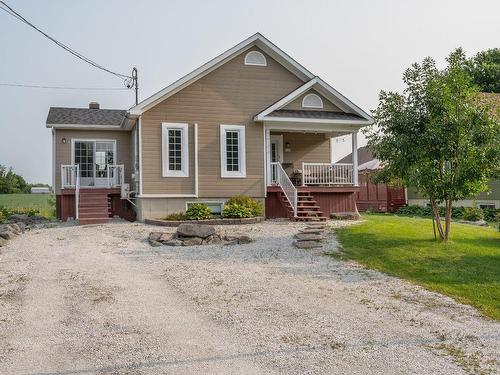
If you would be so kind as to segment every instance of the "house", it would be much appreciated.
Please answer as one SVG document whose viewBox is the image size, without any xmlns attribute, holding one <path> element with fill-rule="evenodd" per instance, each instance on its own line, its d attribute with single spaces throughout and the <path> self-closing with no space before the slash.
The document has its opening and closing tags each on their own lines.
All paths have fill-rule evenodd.
<svg viewBox="0 0 500 375">
<path fill-rule="evenodd" d="M 371 178 L 371 174 L 376 170 L 380 168 L 380 161 L 373 156 L 366 146 L 358 148 L 358 162 L 359 160 L 358 174 L 359 188 L 356 194 L 356 201 L 357 209 L 362 212 L 369 210 L 380 212 L 394 212 L 406 204 L 406 192 L 404 186 L 392 186 L 381 183 L 375 184 Z M 339 164 L 348 163 L 352 163 L 352 153 L 338 161 Z"/>
<path fill-rule="evenodd" d="M 51 192 L 49 187 L 31 187 L 30 192 L 32 194 L 50 194 Z"/>
<path fill-rule="evenodd" d="M 359 183 L 359 189 L 356 195 L 357 210 L 361 211 L 372 210 L 382 212 L 393 212 L 405 204 L 412 205 L 426 206 L 430 205 L 429 199 L 424 196 L 411 187 L 406 188 L 395 186 L 388 186 L 384 184 L 374 184 L 370 179 L 370 174 L 375 170 L 380 168 L 380 161 L 372 156 L 366 146 L 358 148 L 358 159 L 360 164 L 358 167 L 359 175 L 358 179 Z M 472 199 L 455 201 L 452 206 L 460 207 L 500 208 L 500 180 L 490 180 L 488 184 L 488 191 L 481 193 Z M 352 153 L 338 161 L 339 164 L 352 162 Z"/>
<path fill-rule="evenodd" d="M 372 117 L 320 78 L 312 73 L 263 36 L 257 33 L 146 99 L 128 110 L 101 109 L 97 103 L 90 103 L 89 108 L 50 108 L 47 123 L 53 134 L 53 170 L 58 218 L 77 217 L 81 223 L 106 221 L 112 214 L 131 219 L 161 218 L 171 213 L 182 212 L 193 202 L 206 202 L 216 213 L 230 196 L 242 194 L 263 201 L 268 218 L 285 217 L 302 220 L 321 220 L 333 212 L 355 211 L 355 195 L 358 189 L 357 161 L 355 156 L 352 163 L 339 165 L 331 161 L 332 138 L 351 133 L 353 150 L 357 150 L 357 136 L 359 129 L 373 123 Z"/>
</svg>

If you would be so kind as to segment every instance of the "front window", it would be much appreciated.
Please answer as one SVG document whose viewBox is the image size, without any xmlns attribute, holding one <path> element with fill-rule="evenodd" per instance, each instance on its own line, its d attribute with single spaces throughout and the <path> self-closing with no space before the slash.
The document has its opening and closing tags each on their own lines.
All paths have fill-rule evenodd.
<svg viewBox="0 0 500 375">
<path fill-rule="evenodd" d="M 221 125 L 220 137 L 221 141 L 221 177 L 230 177 L 239 178 L 246 177 L 245 134 L 245 127 L 237 125 Z"/>
<path fill-rule="evenodd" d="M 163 177 L 188 177 L 188 124 L 168 123 L 162 123 L 162 155 L 163 153 L 162 163 Z"/>
</svg>

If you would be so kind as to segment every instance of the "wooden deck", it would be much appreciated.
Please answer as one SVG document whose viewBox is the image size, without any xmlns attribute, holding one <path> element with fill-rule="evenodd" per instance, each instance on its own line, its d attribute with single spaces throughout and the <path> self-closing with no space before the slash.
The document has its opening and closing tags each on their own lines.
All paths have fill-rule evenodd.
<svg viewBox="0 0 500 375">
<path fill-rule="evenodd" d="M 333 213 L 349 213 L 356 212 L 356 195 L 360 187 L 350 186 L 297 186 L 297 194 L 308 193 L 315 202 L 318 207 L 322 217 L 328 218 Z M 282 191 L 279 186 L 267 186 L 267 196 L 265 200 L 266 218 L 291 218 L 286 205 L 281 198 Z"/>
</svg>

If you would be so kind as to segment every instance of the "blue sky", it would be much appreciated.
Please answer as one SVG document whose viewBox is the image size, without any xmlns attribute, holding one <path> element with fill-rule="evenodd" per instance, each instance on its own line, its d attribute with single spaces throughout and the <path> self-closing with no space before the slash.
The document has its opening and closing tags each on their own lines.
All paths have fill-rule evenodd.
<svg viewBox="0 0 500 375">
<path fill-rule="evenodd" d="M 140 79 L 140 99 L 148 96 L 254 33 L 259 31 L 314 73 L 320 76 L 365 110 L 376 108 L 379 90 L 400 90 L 402 71 L 414 62 L 431 55 L 443 66 L 446 55 L 453 49 L 461 45 L 470 56 L 478 51 L 499 46 L 500 26 L 500 1 L 395 1 L 258 1 L 185 1 L 59 1 L 27 1 L 5 0 L 8 4 L 49 34 L 115 72 L 129 73 L 134 65 L 138 67 Z M 0 87 L 0 164 L 11 166 L 31 182 L 51 182 L 51 135 L 45 124 L 48 107 L 53 106 L 86 107 L 89 101 L 98 101 L 102 108 L 128 108 L 134 103 L 132 91 L 65 91 Z M 122 87 L 121 81 L 78 60 L 6 13 L 0 11 L 0 83 L 7 83 L 86 87 Z M 337 144 L 336 153 L 339 157 L 348 152 L 350 141 Z"/>
</svg>

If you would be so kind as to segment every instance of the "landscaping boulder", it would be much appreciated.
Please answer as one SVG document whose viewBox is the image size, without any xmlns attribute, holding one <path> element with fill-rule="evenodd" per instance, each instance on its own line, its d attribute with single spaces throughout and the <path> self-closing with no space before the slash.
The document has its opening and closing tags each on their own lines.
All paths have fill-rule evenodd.
<svg viewBox="0 0 500 375">
<path fill-rule="evenodd" d="M 177 229 L 177 234 L 182 237 L 196 237 L 204 239 L 214 234 L 215 234 L 215 230 L 214 226 L 199 224 L 184 223 L 179 225 Z"/>
<path fill-rule="evenodd" d="M 22 232 L 19 226 L 15 223 L 13 224 L 8 224 L 8 228 L 10 228 L 10 229 L 14 234 L 18 235 L 22 233 Z"/>
<path fill-rule="evenodd" d="M 183 241 L 178 239 L 171 239 L 169 240 L 164 242 L 161 244 L 168 246 L 181 246 L 183 245 Z"/>
<path fill-rule="evenodd" d="M 154 247 L 158 247 L 163 246 L 163 243 L 159 242 L 155 240 L 151 240 L 151 238 L 149 241 L 150 245 Z"/>
<path fill-rule="evenodd" d="M 0 231 L 0 237 L 6 240 L 13 240 L 11 239 L 15 238 L 15 233 L 9 229 L 5 229 Z"/>
<path fill-rule="evenodd" d="M 0 238 L 0 247 L 6 246 L 8 242 L 7 240 L 1 237 Z"/>
<path fill-rule="evenodd" d="M 187 238 L 182 241 L 182 246 L 192 246 L 201 245 L 203 241 L 203 239 L 199 237 L 189 237 L 191 238 Z"/>
<path fill-rule="evenodd" d="M 203 244 L 209 245 L 218 244 L 222 243 L 223 241 L 219 235 L 217 234 L 215 234 L 208 237 L 203 240 Z"/>
<path fill-rule="evenodd" d="M 163 233 L 160 232 L 151 232 L 148 237 L 148 241 L 154 241 L 158 242 Z"/>
<path fill-rule="evenodd" d="M 238 244 L 247 244 L 253 242 L 253 239 L 246 235 L 242 235 L 238 237 Z"/>
</svg>

